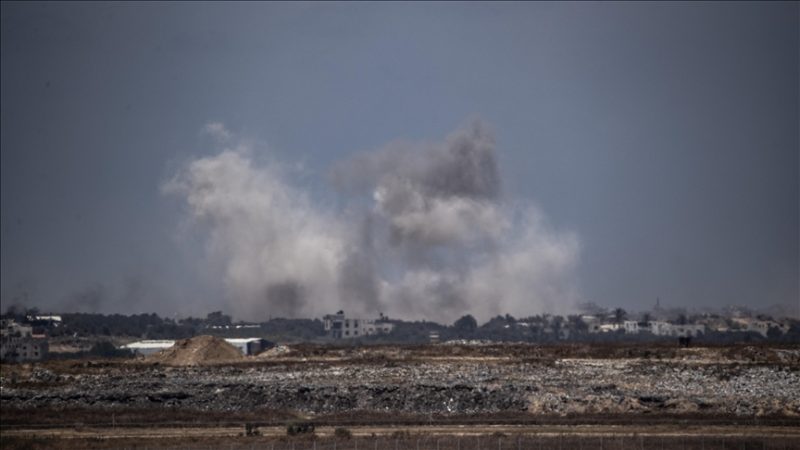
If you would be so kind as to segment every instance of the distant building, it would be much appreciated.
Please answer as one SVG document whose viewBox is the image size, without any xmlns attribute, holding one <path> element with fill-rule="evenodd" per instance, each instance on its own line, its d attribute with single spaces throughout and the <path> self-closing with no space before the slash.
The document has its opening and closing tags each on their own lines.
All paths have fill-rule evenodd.
<svg viewBox="0 0 800 450">
<path fill-rule="evenodd" d="M 5 319 L 0 322 L 0 360 L 7 361 L 29 361 L 42 360 L 47 356 L 49 348 L 48 341 L 44 335 L 34 335 L 32 326 L 20 324 L 11 319 Z"/>
<path fill-rule="evenodd" d="M 254 355 L 274 346 L 270 341 L 260 338 L 227 338 L 224 340 L 241 351 L 243 355 Z M 141 355 L 149 355 L 171 347 L 175 344 L 176 340 L 143 340 L 134 342 L 121 346 L 120 348 L 129 350 Z"/>
<path fill-rule="evenodd" d="M 764 337 L 767 337 L 767 334 L 770 328 L 776 328 L 781 334 L 785 334 L 789 328 L 787 325 L 770 320 L 758 320 L 750 318 L 734 318 L 731 320 L 739 326 L 739 331 L 755 332 L 758 333 Z"/>
<path fill-rule="evenodd" d="M 629 321 L 624 321 L 623 326 L 626 334 L 638 334 L 640 331 L 640 324 L 638 321 L 634 321 L 628 320 Z M 648 332 L 649 331 L 649 327 L 642 327 L 644 328 L 648 328 Z"/>
<path fill-rule="evenodd" d="M 275 345 L 271 342 L 261 338 L 226 338 L 226 342 L 236 347 L 245 355 L 255 355 Z"/>
<path fill-rule="evenodd" d="M 693 337 L 696 337 L 706 332 L 706 326 L 703 324 L 688 324 L 682 325 L 674 324 L 663 321 L 655 321 L 641 322 L 628 320 L 624 322 L 622 326 L 626 334 L 638 334 L 643 332 L 647 332 L 657 336 Z"/>
<path fill-rule="evenodd" d="M 145 355 L 149 355 L 171 347 L 175 344 L 175 340 L 143 340 L 123 345 L 119 348 L 130 350 L 136 354 Z"/>
<path fill-rule="evenodd" d="M 607 333 L 616 332 L 624 329 L 623 324 L 613 323 L 594 323 L 589 326 L 589 333 Z"/>
<path fill-rule="evenodd" d="M 685 325 L 673 324 L 662 321 L 653 321 L 649 323 L 651 333 L 657 336 L 691 337 L 696 337 L 706 332 L 706 326 L 702 324 L 683 324 Z"/>
<path fill-rule="evenodd" d="M 342 310 L 332 315 L 323 316 L 324 328 L 329 337 L 336 339 L 344 339 L 355 338 L 379 334 L 390 333 L 395 326 L 382 316 L 378 319 L 369 319 L 347 318 Z"/>
<path fill-rule="evenodd" d="M 27 320 L 31 323 L 57 327 L 62 324 L 62 317 L 59 315 L 28 315 Z"/>
</svg>

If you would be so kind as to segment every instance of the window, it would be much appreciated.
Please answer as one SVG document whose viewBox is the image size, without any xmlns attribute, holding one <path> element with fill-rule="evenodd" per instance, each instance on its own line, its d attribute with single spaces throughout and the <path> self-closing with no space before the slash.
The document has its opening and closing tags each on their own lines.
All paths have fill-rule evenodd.
<svg viewBox="0 0 800 450">
<path fill-rule="evenodd" d="M 348 336 L 349 336 L 349 331 L 345 331 L 345 335 Z"/>
</svg>

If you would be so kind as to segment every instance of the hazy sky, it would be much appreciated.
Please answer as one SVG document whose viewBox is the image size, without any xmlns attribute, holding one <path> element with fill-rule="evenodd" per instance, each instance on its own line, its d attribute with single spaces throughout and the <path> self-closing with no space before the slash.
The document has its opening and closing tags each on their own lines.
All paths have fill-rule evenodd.
<svg viewBox="0 0 800 450">
<path fill-rule="evenodd" d="M 380 265 L 380 273 L 364 282 L 381 293 L 375 306 L 396 312 L 390 302 L 415 302 L 432 292 L 446 296 L 466 292 L 494 295 L 493 276 L 507 288 L 498 304 L 519 314 L 568 309 L 581 300 L 639 310 L 661 298 L 663 305 L 701 307 L 727 304 L 800 306 L 800 13 L 798 3 L 2 3 L 2 300 L 47 308 L 129 313 L 204 314 L 214 307 L 240 315 L 314 313 L 348 301 L 317 300 L 327 286 L 342 286 L 337 269 L 346 250 L 355 242 L 348 230 L 382 222 L 392 239 L 371 238 L 370 254 L 347 266 Z M 476 176 L 498 176 L 497 191 L 435 189 L 431 173 L 450 173 L 452 156 L 466 151 L 486 164 Z M 435 220 L 492 238 L 479 251 L 461 241 L 409 243 L 401 238 L 421 235 L 407 220 Z M 395 204 L 376 194 L 388 190 L 406 199 L 423 191 L 442 201 L 442 210 L 392 209 Z M 334 185 L 343 163 L 345 178 L 359 176 L 357 168 L 369 168 L 363 187 L 375 196 Z M 496 312 L 471 293 L 463 302 L 433 302 L 432 306 Z M 213 205 L 196 194 L 208 186 L 229 188 Z M 325 308 L 290 309 L 287 302 L 302 297 Z M 455 270 L 440 264 L 475 257 L 475 267 Z M 319 271 L 300 256 L 318 255 L 311 242 L 322 243 Z M 262 209 L 279 191 L 286 204 L 281 209 Z M 535 225 L 515 219 L 520 209 L 536 212 Z M 274 240 L 289 242 L 289 257 L 271 247 Z M 413 291 L 421 277 L 436 285 L 422 292 Z M 328 279 L 303 282 L 334 266 Z M 519 293 L 528 290 L 538 299 L 527 304 Z M 250 212 L 231 214 L 229 201 Z M 429 314 L 427 308 L 409 309 L 412 316 Z M 533 285 L 521 282 L 530 266 Z M 492 230 L 480 225 L 509 222 Z M 239 298 L 249 298 L 247 307 L 238 307 Z M 238 204 L 244 195 L 254 203 Z"/>
</svg>

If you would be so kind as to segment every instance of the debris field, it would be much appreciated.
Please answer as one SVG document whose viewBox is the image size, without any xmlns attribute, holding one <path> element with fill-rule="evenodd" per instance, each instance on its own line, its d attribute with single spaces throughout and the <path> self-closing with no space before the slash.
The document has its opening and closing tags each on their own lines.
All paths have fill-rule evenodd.
<svg viewBox="0 0 800 450">
<path fill-rule="evenodd" d="M 215 350 L 204 353 L 188 342 L 155 356 L 133 361 L 67 362 L 4 366 L 0 380 L 0 397 L 4 410 L 40 408 L 88 408 L 92 409 L 151 408 L 224 412 L 263 409 L 291 411 L 308 416 L 333 413 L 368 412 L 455 415 L 511 412 L 535 415 L 624 414 L 718 414 L 744 416 L 800 416 L 800 349 L 794 348 L 706 348 L 647 350 L 647 357 L 626 357 L 632 351 L 593 352 L 596 357 L 587 357 L 582 350 L 545 349 L 534 346 L 453 346 L 326 348 L 287 347 L 257 356 L 235 358 L 213 343 L 204 342 Z M 187 357 L 187 353 L 208 355 L 208 359 Z"/>
</svg>

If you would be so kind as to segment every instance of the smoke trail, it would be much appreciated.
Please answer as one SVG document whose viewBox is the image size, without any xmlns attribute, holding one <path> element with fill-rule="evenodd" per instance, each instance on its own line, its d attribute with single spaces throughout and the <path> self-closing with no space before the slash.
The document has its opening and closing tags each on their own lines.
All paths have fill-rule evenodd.
<svg viewBox="0 0 800 450">
<path fill-rule="evenodd" d="M 184 198 L 194 221 L 208 225 L 209 255 L 225 267 L 224 280 L 232 311 L 240 316 L 316 316 L 342 308 L 354 313 L 373 314 L 380 310 L 395 316 L 450 321 L 467 312 L 484 319 L 501 312 L 519 315 L 570 310 L 578 296 L 573 279 L 579 247 L 577 236 L 552 229 L 534 205 L 513 206 L 503 199 L 494 138 L 486 125 L 477 121 L 447 137 L 444 142 L 429 144 L 393 143 L 378 151 L 362 154 L 336 165 L 331 171 L 331 181 L 346 198 L 368 200 L 368 206 L 353 200 L 346 213 L 327 211 L 312 202 L 304 191 L 290 184 L 284 170 L 276 164 L 256 164 L 251 147 L 240 143 L 213 156 L 191 162 L 164 186 L 164 191 Z M 234 142 L 235 136 L 218 123 L 205 127 L 221 143 Z"/>
</svg>

